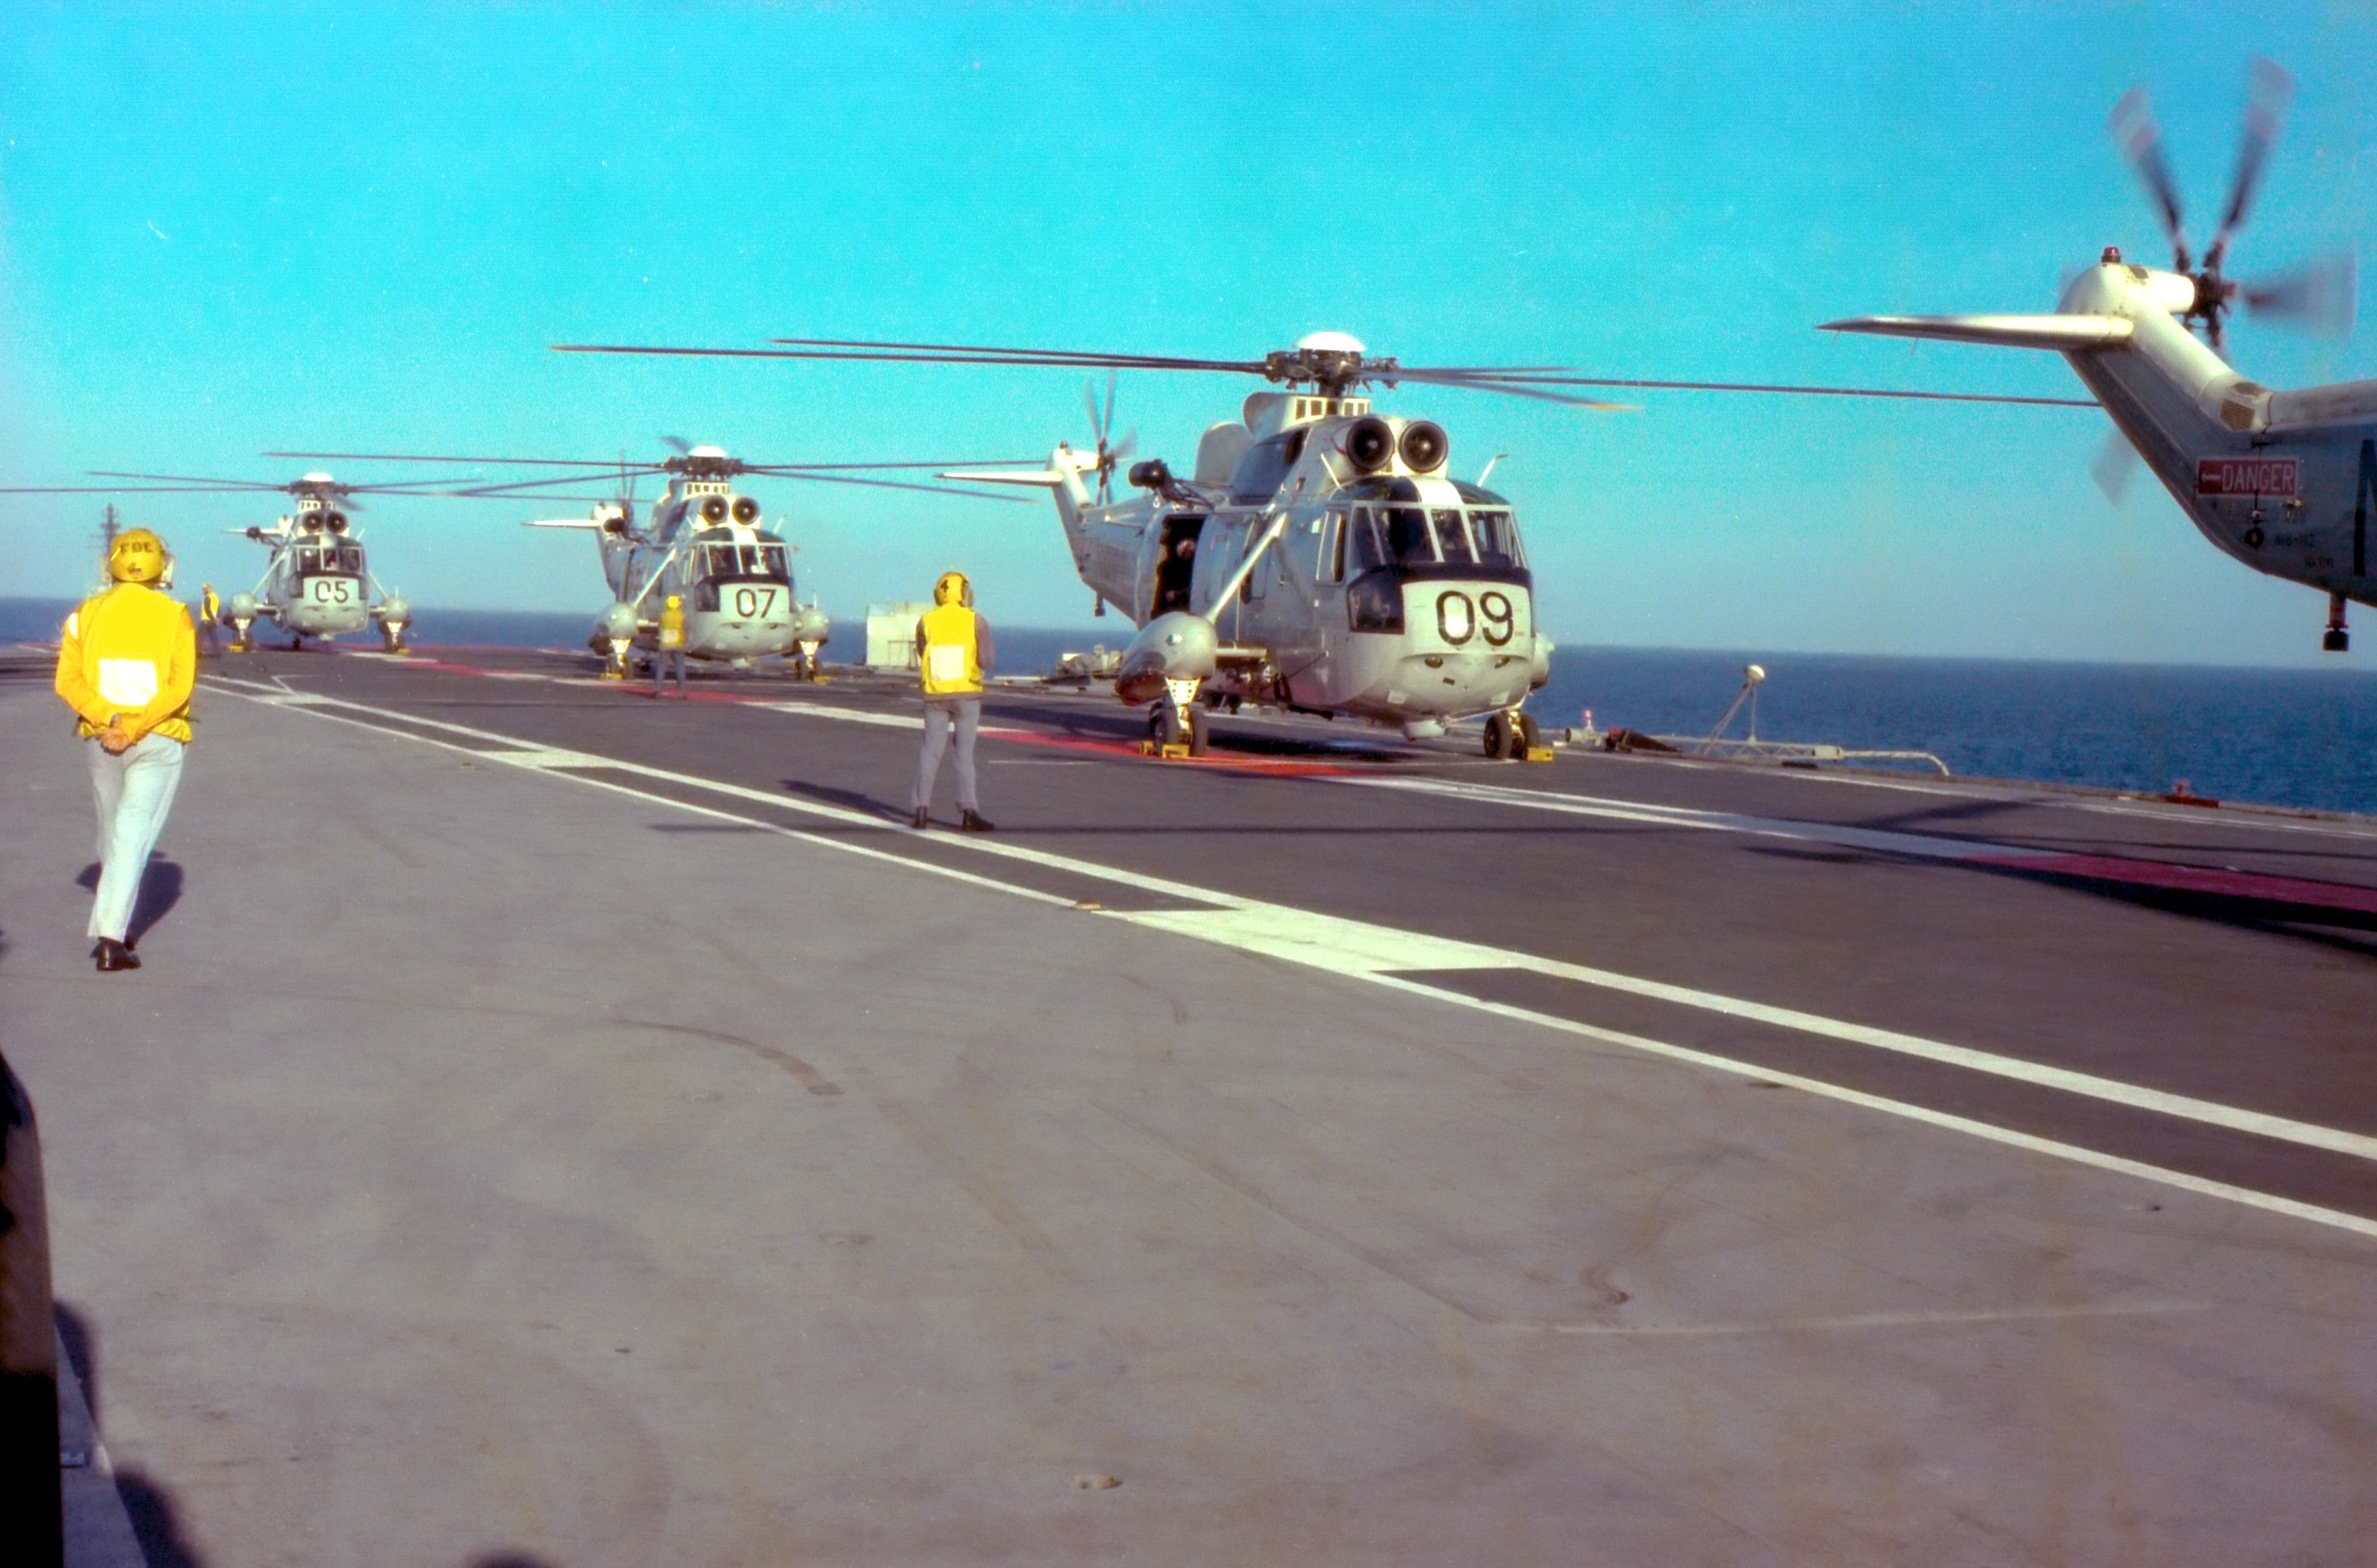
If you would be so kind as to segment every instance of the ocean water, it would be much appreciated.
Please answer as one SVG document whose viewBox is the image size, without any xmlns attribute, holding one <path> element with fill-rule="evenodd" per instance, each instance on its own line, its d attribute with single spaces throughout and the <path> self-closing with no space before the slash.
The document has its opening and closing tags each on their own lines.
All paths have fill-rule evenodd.
<svg viewBox="0 0 2377 1568">
<path fill-rule="evenodd" d="M 1758 734 L 1767 739 L 1933 752 L 1956 774 L 2161 791 L 2184 779 L 2194 792 L 2216 799 L 2377 814 L 2377 674 L 2350 656 L 2323 670 L 2128 665 L 1581 647 L 1559 650 L 1551 681 L 1529 704 L 1547 727 L 1576 726 L 1589 708 L 1597 726 L 1690 736 L 1707 733 L 1740 686 L 1744 663 L 1756 661 L 1768 671 L 1758 695 Z M 420 645 L 583 647 L 591 615 L 419 610 L 413 636 Z M 1127 642 L 1130 628 L 1118 622 L 1085 632 L 999 627 L 997 636 L 1001 673 L 1028 673 L 1052 666 L 1059 651 Z M 0 599 L 0 643 L 53 640 L 65 601 Z M 854 658 L 864 644 L 862 625 L 838 622 L 828 657 Z"/>
</svg>

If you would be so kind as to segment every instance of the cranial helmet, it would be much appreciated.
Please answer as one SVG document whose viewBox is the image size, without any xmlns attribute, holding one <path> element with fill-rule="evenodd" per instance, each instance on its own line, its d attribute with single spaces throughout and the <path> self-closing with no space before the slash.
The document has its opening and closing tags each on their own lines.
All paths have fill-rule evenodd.
<svg viewBox="0 0 2377 1568">
<path fill-rule="evenodd" d="M 681 595 L 670 594 L 665 597 L 665 607 L 673 609 L 681 608 Z"/>
<path fill-rule="evenodd" d="M 111 577 L 117 582 L 155 585 L 166 576 L 171 558 L 160 537 L 148 529 L 133 529 L 117 535 L 111 547 L 108 562 Z"/>
<path fill-rule="evenodd" d="M 969 580 L 960 572 L 950 571 L 943 574 L 937 582 L 934 592 L 936 605 L 960 604 L 966 607 L 972 607 L 973 596 Z"/>
</svg>

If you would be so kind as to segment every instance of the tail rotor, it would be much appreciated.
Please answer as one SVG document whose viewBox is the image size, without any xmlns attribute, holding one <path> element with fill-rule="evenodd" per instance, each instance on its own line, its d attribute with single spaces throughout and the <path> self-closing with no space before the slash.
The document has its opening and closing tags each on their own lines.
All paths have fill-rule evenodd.
<svg viewBox="0 0 2377 1568">
<path fill-rule="evenodd" d="M 1118 374 L 1110 368 L 1104 411 L 1100 410 L 1093 381 L 1084 381 L 1083 397 L 1096 443 L 1096 470 L 1098 477 L 1098 503 L 1102 505 L 1110 503 L 1112 475 L 1118 466 L 1127 462 L 1136 448 L 1136 428 L 1124 434 L 1119 442 L 1110 442 Z"/>
</svg>

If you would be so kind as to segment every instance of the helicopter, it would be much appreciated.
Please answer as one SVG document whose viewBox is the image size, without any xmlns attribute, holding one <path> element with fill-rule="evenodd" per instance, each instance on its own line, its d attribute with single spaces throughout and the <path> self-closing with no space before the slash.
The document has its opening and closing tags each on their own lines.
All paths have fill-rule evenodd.
<svg viewBox="0 0 2377 1568">
<path fill-rule="evenodd" d="M 1606 412 L 1627 409 L 1578 389 L 1609 387 L 2059 404 L 2074 400 L 1853 388 L 1586 377 L 1562 366 L 1418 368 L 1379 355 L 1344 332 L 1319 331 L 1256 361 L 848 339 L 776 339 L 774 348 L 708 349 L 556 344 L 560 351 L 1085 368 L 1109 372 L 1103 413 L 1093 385 L 1083 387 L 1094 445 L 1083 450 L 1063 442 L 1032 472 L 952 465 L 940 479 L 1050 491 L 1076 570 L 1102 613 L 1112 604 L 1139 629 L 1120 658 L 1113 690 L 1125 704 L 1149 707 L 1149 738 L 1158 748 L 1206 752 L 1209 710 L 1250 701 L 1398 728 L 1409 741 L 1442 737 L 1449 723 L 1483 715 L 1485 754 L 1509 759 L 1539 752 L 1540 728 L 1523 705 L 1549 677 L 1553 641 L 1541 631 L 1515 504 L 1499 493 L 1452 476 L 1450 436 L 1434 420 L 1380 415 L 1360 387 L 1403 384 L 1493 392 Z M 1137 433 L 1113 437 L 1115 383 L 1124 369 L 1255 375 L 1285 390 L 1250 393 L 1236 419 L 1208 428 L 1186 479 L 1158 457 L 1128 466 Z M 1142 495 L 1115 499 L 1117 470 Z"/>
<path fill-rule="evenodd" d="M 663 436 L 673 455 L 657 462 L 493 457 L 454 457 L 415 454 L 282 454 L 279 456 L 521 467 L 561 470 L 555 476 L 438 493 L 484 499 L 526 499 L 542 490 L 584 485 L 615 473 L 618 483 L 613 498 L 593 498 L 590 517 L 526 520 L 525 527 L 593 533 L 614 601 L 597 618 L 587 645 L 605 658 L 604 678 L 625 678 L 635 657 L 655 652 L 661 610 L 669 596 L 683 600 L 687 656 L 746 671 L 760 657 L 786 657 L 796 679 L 818 679 L 819 652 L 830 636 L 830 622 L 815 601 L 798 600 L 789 556 L 796 549 L 767 526 L 758 500 L 738 491 L 735 481 L 743 475 L 917 490 L 938 494 L 968 493 L 951 487 L 863 477 L 848 470 L 938 468 L 942 463 L 790 465 L 746 462 L 719 446 Z M 666 489 L 639 525 L 634 481 L 642 474 L 666 475 Z"/>
<path fill-rule="evenodd" d="M 2222 220 L 2198 267 L 2184 236 L 2182 206 L 2143 85 L 2122 97 L 2107 124 L 2154 198 L 2174 255 L 2168 270 L 2134 264 L 2110 244 L 2064 288 L 2055 313 L 2031 315 L 1865 316 L 1824 323 L 1824 330 L 2060 351 L 2116 426 L 2094 469 L 2099 487 L 2118 504 L 2130 469 L 2141 457 L 2198 529 L 2217 548 L 2252 569 L 2327 592 L 2323 651 L 2347 652 L 2347 601 L 2377 605 L 2369 546 L 2370 512 L 2377 501 L 2377 379 L 2279 391 L 2242 376 L 2227 360 L 2223 317 L 2239 303 L 2256 315 L 2300 320 L 2335 336 L 2349 332 L 2357 287 L 2357 264 L 2348 250 L 2263 281 L 2231 280 L 2223 270 L 2230 243 L 2245 220 L 2293 85 L 2281 66 L 2255 60 L 2237 164 Z"/>
<path fill-rule="evenodd" d="M 347 484 L 317 470 L 284 483 L 250 480 L 92 470 L 90 477 L 131 481 L 111 485 L 5 488 L 0 493 L 287 493 L 294 508 L 271 523 L 225 530 L 268 546 L 270 555 L 264 572 L 251 590 L 231 596 L 222 608 L 221 622 L 234 632 L 233 651 L 251 648 L 253 624 L 259 619 L 273 621 L 291 636 L 293 649 L 310 638 L 327 640 L 377 625 L 387 651 L 403 653 L 412 613 L 400 595 L 384 588 L 367 566 L 360 531 L 349 515 L 364 510 L 361 494 L 435 494 L 402 481 L 386 484 Z"/>
</svg>

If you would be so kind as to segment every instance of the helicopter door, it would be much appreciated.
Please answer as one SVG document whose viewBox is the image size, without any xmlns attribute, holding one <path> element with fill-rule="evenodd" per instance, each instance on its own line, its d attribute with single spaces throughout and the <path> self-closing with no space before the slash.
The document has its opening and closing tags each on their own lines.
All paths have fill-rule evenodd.
<svg viewBox="0 0 2377 1568">
<path fill-rule="evenodd" d="M 1198 547 L 1206 518 L 1203 515 L 1176 515 L 1164 520 L 1150 618 L 1177 610 L 1188 610 Z"/>
</svg>

